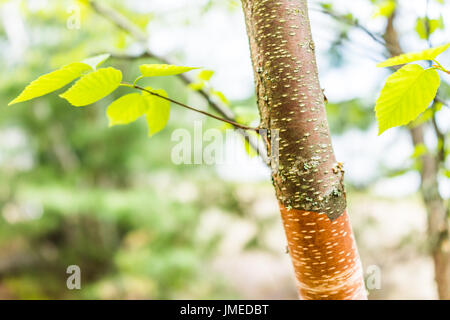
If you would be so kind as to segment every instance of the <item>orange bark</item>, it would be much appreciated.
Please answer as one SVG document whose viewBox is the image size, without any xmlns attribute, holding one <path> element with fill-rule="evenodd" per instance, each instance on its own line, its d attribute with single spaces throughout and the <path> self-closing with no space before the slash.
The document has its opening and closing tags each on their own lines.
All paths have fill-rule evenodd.
<svg viewBox="0 0 450 320">
<path fill-rule="evenodd" d="M 366 299 L 366 293 L 364 287 L 362 269 L 346 210 L 346 198 L 343 180 L 344 172 L 342 165 L 336 160 L 332 146 L 325 109 L 323 93 L 320 86 L 315 56 L 315 47 L 311 33 L 306 0 L 242 0 L 248 33 L 261 121 L 260 127 L 268 130 L 268 135 L 266 140 L 273 182 L 280 207 L 297 281 L 300 297 L 304 299 Z"/>
<path fill-rule="evenodd" d="M 293 209 L 288 210 L 280 204 L 281 213 L 296 278 L 300 297 L 304 299 L 323 300 L 342 300 L 365 299 L 366 295 L 363 279 L 361 264 L 347 213 L 332 221 L 324 214 Z"/>
</svg>

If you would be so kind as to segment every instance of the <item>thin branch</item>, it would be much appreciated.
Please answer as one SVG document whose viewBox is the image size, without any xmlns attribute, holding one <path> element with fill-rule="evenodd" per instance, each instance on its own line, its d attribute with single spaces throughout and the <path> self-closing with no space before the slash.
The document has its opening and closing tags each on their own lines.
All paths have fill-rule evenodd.
<svg viewBox="0 0 450 320">
<path fill-rule="evenodd" d="M 227 119 L 222 118 L 212 114 L 205 111 L 200 110 L 185 104 L 168 97 L 163 96 L 157 93 L 147 89 L 139 86 L 135 84 L 122 83 L 121 85 L 124 86 L 137 89 L 157 97 L 173 103 L 177 105 L 196 112 L 226 123 L 230 124 L 237 128 L 245 130 L 249 130 L 254 131 L 258 133 L 259 132 L 259 128 L 250 127 Z"/>
<path fill-rule="evenodd" d="M 436 101 L 447 107 L 450 107 L 448 103 L 449 102 L 447 102 L 438 96 L 436 96 L 435 99 Z"/>
<path fill-rule="evenodd" d="M 357 28 L 365 33 L 376 42 L 381 45 L 391 53 L 397 50 L 395 43 L 391 43 L 391 41 L 383 40 L 383 37 L 371 31 L 364 26 L 359 23 L 356 19 L 350 21 L 350 20 L 343 15 L 340 15 L 330 10 L 314 8 L 312 10 L 328 15 L 338 21 Z M 435 100 L 445 106 L 450 107 L 448 103 L 440 97 L 436 96 Z M 394 55 L 390 54 L 388 57 L 392 57 Z M 398 51 L 395 55 L 401 54 Z"/>
<path fill-rule="evenodd" d="M 147 41 L 147 35 L 134 24 L 124 16 L 115 10 L 107 6 L 105 6 L 99 2 L 91 0 L 92 1 L 88 1 L 91 6 L 94 10 L 96 12 L 100 15 L 108 19 L 120 29 L 124 31 L 129 34 L 138 41 L 143 43 Z"/>
<path fill-rule="evenodd" d="M 436 104 L 441 102 L 437 100 L 437 94 L 432 104 L 433 112 L 431 119 L 432 126 L 435 132 L 435 134 L 438 140 L 437 151 L 437 165 L 439 166 L 445 160 L 446 146 L 446 138 L 440 129 L 437 123 L 436 114 L 437 109 L 436 108 Z M 433 45 L 431 39 L 430 21 L 429 16 L 429 11 L 430 1 L 426 0 L 425 21 L 426 38 L 429 48 L 432 48 Z M 437 63 L 439 70 L 446 72 L 448 71 L 437 61 L 434 60 L 429 62 L 430 67 L 433 66 L 433 62 Z"/>
<path fill-rule="evenodd" d="M 89 3 L 96 13 L 108 20 L 121 30 L 129 34 L 138 41 L 144 44 L 146 49 L 144 54 L 135 58 L 152 58 L 166 64 L 174 64 L 169 59 L 157 55 L 150 50 L 147 44 L 147 35 L 124 16 L 110 7 L 105 6 L 99 1 L 90 0 Z M 206 90 L 202 89 L 197 92 L 206 100 L 209 105 L 225 119 L 231 122 L 237 123 L 235 113 L 227 107 L 215 101 Z M 245 139 L 250 145 L 259 155 L 266 164 L 268 163 L 268 158 L 266 154 L 268 152 L 253 139 L 242 133 L 242 131 L 238 130 L 239 133 L 243 135 Z M 186 86 L 194 82 L 186 74 L 181 74 L 177 76 Z M 116 58 L 120 58 L 120 56 L 116 56 Z"/>
<path fill-rule="evenodd" d="M 431 121 L 433 128 L 438 139 L 438 163 L 442 163 L 445 159 L 446 147 L 445 149 L 446 143 L 446 138 L 444 134 L 440 129 L 437 123 L 436 114 L 436 109 L 435 109 L 432 116 Z M 437 101 L 436 98 L 432 107 L 434 108 Z"/>
<path fill-rule="evenodd" d="M 314 8 L 310 9 L 328 15 L 336 20 L 344 23 L 358 28 L 365 33 L 376 42 L 380 44 L 384 47 L 388 44 L 383 40 L 381 36 L 374 33 L 361 24 L 355 19 L 354 19 L 350 21 L 346 16 L 342 15 L 340 15 L 330 10 Z"/>
<path fill-rule="evenodd" d="M 431 37 L 430 39 L 431 34 L 430 25 L 429 15 L 429 11 L 430 1 L 428 0 L 426 0 L 425 20 L 426 39 L 428 44 L 428 47 L 431 48 L 432 46 Z"/>
</svg>

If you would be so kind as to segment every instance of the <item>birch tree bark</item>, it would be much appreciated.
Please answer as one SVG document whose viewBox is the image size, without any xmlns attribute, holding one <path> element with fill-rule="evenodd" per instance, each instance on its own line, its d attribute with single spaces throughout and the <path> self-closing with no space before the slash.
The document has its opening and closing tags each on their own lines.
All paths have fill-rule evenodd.
<svg viewBox="0 0 450 320">
<path fill-rule="evenodd" d="M 271 157 L 272 179 L 279 205 L 296 278 L 299 295 L 301 299 L 366 299 L 362 268 L 346 209 L 346 197 L 343 181 L 344 171 L 341 164 L 336 161 L 332 147 L 324 104 L 324 97 L 319 83 L 315 55 L 315 49 L 311 34 L 306 0 L 242 0 L 250 46 L 262 128 L 268 129 L 267 146 L 269 155 L 277 155 L 277 158 Z"/>
</svg>

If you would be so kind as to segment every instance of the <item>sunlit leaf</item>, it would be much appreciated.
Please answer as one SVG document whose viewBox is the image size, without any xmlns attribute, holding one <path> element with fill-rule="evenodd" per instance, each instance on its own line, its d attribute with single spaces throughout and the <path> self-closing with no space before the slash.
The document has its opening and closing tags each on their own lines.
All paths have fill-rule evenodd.
<svg viewBox="0 0 450 320">
<path fill-rule="evenodd" d="M 427 39 L 429 35 L 433 34 L 438 28 L 442 29 L 444 28 L 444 24 L 442 15 L 440 19 L 429 19 L 421 17 L 417 18 L 416 25 L 415 29 L 421 39 Z M 427 25 L 427 21 L 428 23 L 428 28 Z"/>
<path fill-rule="evenodd" d="M 450 170 L 446 169 L 443 170 L 443 175 L 448 178 L 450 178 Z"/>
<path fill-rule="evenodd" d="M 120 70 L 111 67 L 107 68 L 103 68 L 93 72 L 83 77 L 79 80 L 68 90 L 59 96 L 65 99 L 73 105 L 78 107 L 81 106 L 85 106 L 93 103 L 105 97 L 115 90 L 120 85 L 122 78 L 122 74 Z"/>
<path fill-rule="evenodd" d="M 414 151 L 412 155 L 411 154 L 411 158 L 415 159 L 420 157 L 428 152 L 426 145 L 422 143 L 423 144 L 419 144 L 414 147 Z"/>
<path fill-rule="evenodd" d="M 426 109 L 435 96 L 440 83 L 440 78 L 436 70 L 432 68 L 424 69 L 421 66 L 413 64 L 404 66 L 388 78 L 383 88 L 377 101 L 375 109 L 379 127 L 379 135 L 386 130 L 393 127 L 407 124 L 418 117 L 420 113 Z"/>
<path fill-rule="evenodd" d="M 112 55 L 108 54 L 103 54 L 88 58 L 82 61 L 82 62 L 91 66 L 93 70 L 95 70 L 108 59 Z"/>
<path fill-rule="evenodd" d="M 390 17 L 393 13 L 396 7 L 396 5 L 395 1 L 391 0 L 386 0 L 381 2 L 376 5 L 376 10 L 373 16 L 374 17 Z"/>
<path fill-rule="evenodd" d="M 318 4 L 325 10 L 330 11 L 334 8 L 333 7 L 332 3 L 328 3 L 322 2 Z"/>
<path fill-rule="evenodd" d="M 229 101 L 226 97 L 225 94 L 220 91 L 213 90 L 211 93 L 217 97 L 218 97 L 221 102 L 227 105 L 229 105 Z"/>
<path fill-rule="evenodd" d="M 35 80 L 28 85 L 19 96 L 9 103 L 9 105 L 29 100 L 50 93 L 63 87 L 82 75 L 87 72 L 92 71 L 88 64 L 80 63 L 72 63 L 60 69 L 44 75 Z"/>
<path fill-rule="evenodd" d="M 136 120 L 143 115 L 148 111 L 148 105 L 146 100 L 141 94 L 137 93 L 131 93 L 133 94 L 128 94 L 116 100 L 108 107 L 107 111 L 107 115 L 109 119 L 109 124 L 110 126 L 122 124 L 128 124 Z"/>
<path fill-rule="evenodd" d="M 199 82 L 191 83 L 188 85 L 189 88 L 193 90 L 198 91 L 202 90 L 205 86 L 205 82 L 203 81 Z"/>
<path fill-rule="evenodd" d="M 161 131 L 166 126 L 170 116 L 170 102 L 164 99 L 157 96 L 152 95 L 148 93 L 144 92 L 143 95 L 147 101 L 148 107 L 146 114 L 147 123 L 149 128 L 149 136 L 152 136 L 157 133 Z M 153 89 L 149 87 L 145 89 L 164 97 L 168 97 L 166 91 L 162 89 Z"/>
<path fill-rule="evenodd" d="M 433 108 L 428 108 L 417 118 L 411 123 L 410 124 L 411 127 L 416 127 L 428 121 L 434 117 L 435 112 L 441 110 L 443 105 L 439 102 L 434 102 L 433 104 Z"/>
<path fill-rule="evenodd" d="M 433 48 L 423 50 L 423 51 L 411 53 L 404 54 L 388 59 L 385 61 L 378 64 L 377 63 L 377 67 L 387 67 L 399 65 L 421 60 L 433 60 L 439 55 L 445 51 L 450 47 L 450 43 L 444 45 Z"/>
<path fill-rule="evenodd" d="M 208 70 L 204 70 L 202 71 L 198 74 L 198 78 L 201 80 L 205 81 L 209 81 L 214 74 L 214 71 Z"/>
<path fill-rule="evenodd" d="M 199 68 L 191 67 L 179 66 L 163 64 L 145 64 L 140 66 L 140 70 L 143 77 L 166 76 L 175 75 L 187 72 Z"/>
</svg>

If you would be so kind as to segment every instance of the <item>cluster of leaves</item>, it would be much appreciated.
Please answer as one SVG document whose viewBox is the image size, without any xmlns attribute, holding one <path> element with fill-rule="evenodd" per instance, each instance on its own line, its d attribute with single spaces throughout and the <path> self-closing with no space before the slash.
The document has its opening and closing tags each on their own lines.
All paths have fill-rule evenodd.
<svg viewBox="0 0 450 320">
<path fill-rule="evenodd" d="M 67 65 L 57 70 L 42 76 L 29 84 L 18 97 L 11 101 L 9 105 L 30 100 L 55 91 L 80 78 L 73 86 L 59 96 L 65 99 L 75 107 L 82 107 L 95 103 L 115 91 L 119 86 L 123 86 L 141 89 L 142 93 L 133 93 L 122 96 L 109 105 L 107 112 L 110 126 L 128 124 L 145 115 L 149 129 L 149 136 L 154 135 L 165 127 L 169 119 L 170 113 L 170 101 L 164 98 L 168 97 L 166 91 L 162 89 L 154 89 L 150 87 L 142 88 L 136 85 L 137 81 L 143 78 L 150 77 L 175 75 L 190 71 L 198 68 L 161 64 L 145 64 L 140 66 L 141 75 L 135 81 L 133 85 L 122 83 L 122 72 L 112 67 L 96 69 L 110 57 L 107 53 Z"/>
<path fill-rule="evenodd" d="M 450 47 L 450 43 L 437 47 L 428 49 L 418 52 L 403 54 L 389 59 L 377 65 L 379 67 L 392 67 L 400 65 L 405 65 L 388 77 L 376 103 L 375 109 L 379 127 L 379 134 L 393 127 L 398 126 L 405 125 L 418 118 L 419 115 L 426 110 L 435 97 L 441 82 L 438 70 L 446 73 L 450 72 L 434 59 Z M 408 64 L 420 60 L 432 61 L 436 64 L 431 67 L 425 69 L 417 64 Z"/>
</svg>

